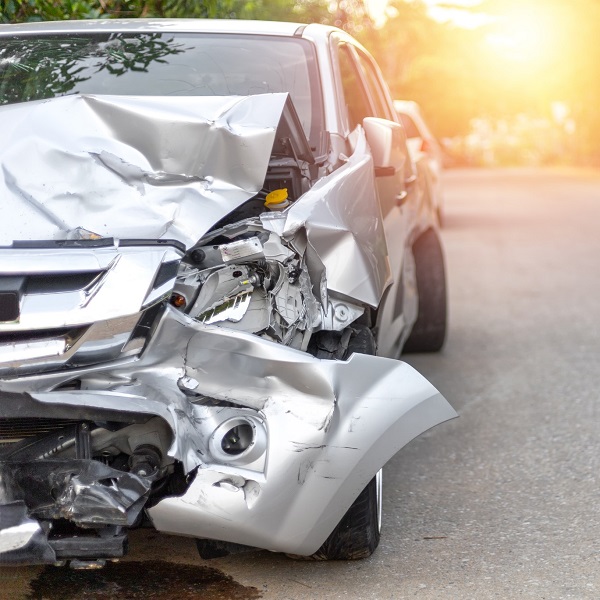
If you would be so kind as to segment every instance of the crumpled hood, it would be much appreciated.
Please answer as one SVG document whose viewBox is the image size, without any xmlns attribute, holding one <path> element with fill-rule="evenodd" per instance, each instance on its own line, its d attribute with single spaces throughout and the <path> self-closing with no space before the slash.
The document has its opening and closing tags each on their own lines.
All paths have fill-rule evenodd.
<svg viewBox="0 0 600 600">
<path fill-rule="evenodd" d="M 78 237 L 80 229 L 103 237 L 157 239 L 175 239 L 190 247 L 216 222 L 262 189 L 276 133 L 288 96 L 282 93 L 242 97 L 152 97 L 75 95 L 0 107 L 0 130 L 3 136 L 0 151 L 0 245 L 9 245 L 15 240 L 60 240 Z"/>
</svg>

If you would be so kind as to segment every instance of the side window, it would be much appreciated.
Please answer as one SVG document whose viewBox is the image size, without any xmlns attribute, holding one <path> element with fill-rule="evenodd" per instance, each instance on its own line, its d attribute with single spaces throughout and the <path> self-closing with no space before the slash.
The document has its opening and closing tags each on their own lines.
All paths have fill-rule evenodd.
<svg viewBox="0 0 600 600">
<path fill-rule="evenodd" d="M 361 124 L 364 118 L 371 115 L 368 98 L 357 70 L 356 64 L 351 54 L 350 48 L 347 45 L 343 44 L 339 46 L 339 62 L 344 98 L 348 110 L 349 124 L 352 131 L 359 124 Z"/>
<path fill-rule="evenodd" d="M 381 81 L 370 59 L 357 49 L 356 50 L 361 68 L 365 77 L 373 102 L 376 112 L 375 116 L 390 120 L 395 120 L 386 100 L 386 95 L 383 89 Z"/>
<path fill-rule="evenodd" d="M 360 64 L 361 69 L 368 86 L 370 95 L 373 103 L 377 110 L 376 116 L 393 121 L 398 121 L 397 113 L 393 110 L 388 99 L 389 95 L 385 90 L 385 86 L 379 73 L 377 68 L 371 60 L 358 49 L 356 49 Z M 406 158 L 404 162 L 403 174 L 406 181 L 411 179 L 416 175 L 413 171 L 413 164 L 409 157 L 405 134 L 403 133 L 400 143 L 402 152 Z"/>
</svg>

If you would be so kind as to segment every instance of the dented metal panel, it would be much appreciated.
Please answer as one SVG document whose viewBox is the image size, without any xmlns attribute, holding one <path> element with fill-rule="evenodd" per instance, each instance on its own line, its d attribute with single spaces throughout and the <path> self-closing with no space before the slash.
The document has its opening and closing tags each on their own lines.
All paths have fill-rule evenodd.
<svg viewBox="0 0 600 600">
<path fill-rule="evenodd" d="M 171 309 L 165 316 L 143 357 L 134 364 L 111 368 L 111 392 L 39 392 L 31 395 L 41 405 L 94 406 L 158 415 L 168 422 L 173 434 L 169 455 L 182 461 L 187 472 L 198 468 L 190 488 L 182 497 L 166 498 L 149 511 L 156 528 L 166 532 L 208 537 L 298 554 L 314 553 L 367 482 L 396 451 L 425 430 L 456 415 L 437 390 L 408 365 L 393 360 L 355 354 L 347 361 L 324 361 L 248 334 L 220 329 L 195 322 Z M 205 398 L 222 399 L 250 409 L 264 431 L 263 451 L 248 464 L 211 451 L 210 439 L 220 423 L 239 415 L 239 411 L 204 406 Z"/>
<path fill-rule="evenodd" d="M 433 426 L 456 415 L 436 389 L 405 363 L 355 354 L 348 362 L 314 361 L 299 364 L 294 370 L 304 375 L 304 381 L 314 379 L 329 387 L 336 401 L 297 401 L 302 389 L 284 391 L 269 399 L 260 412 L 267 424 L 269 453 L 264 471 L 256 473 L 228 465 L 209 464 L 199 470 L 184 497 L 165 499 L 148 511 L 155 527 L 166 532 L 212 538 L 267 548 L 272 550 L 304 555 L 316 552 L 360 492 L 385 462 L 414 437 Z M 233 395 L 243 395 L 242 388 Z"/>
<path fill-rule="evenodd" d="M 159 239 L 175 239 L 189 246 L 196 242 L 210 227 L 262 188 L 276 132 L 288 95 L 283 93 L 244 97 L 140 97 L 76 95 L 0 107 L 0 127 L 2 131 L 0 193 L 3 200 L 0 210 L 0 245 L 9 245 L 15 239 L 65 239 L 82 229 L 102 237 Z"/>
<path fill-rule="evenodd" d="M 28 516 L 28 509 L 24 501 L 8 502 L 3 498 L 0 507 L 0 519 L 2 526 L 0 533 L 0 565 L 51 563 L 56 561 L 56 556 L 49 543 L 38 521 Z"/>
<path fill-rule="evenodd" d="M 3 497 L 12 496 L 11 500 L 26 501 L 30 516 L 40 519 L 67 519 L 78 525 L 86 526 L 113 525 L 129 526 L 133 525 L 144 505 L 149 494 L 151 482 L 145 478 L 111 468 L 97 461 L 87 460 L 55 460 L 46 457 L 42 460 L 20 460 L 13 458 L 7 461 L 0 461 L 0 478 Z"/>
<path fill-rule="evenodd" d="M 316 262 L 312 275 L 313 283 L 319 281 L 319 275 L 315 272 L 320 268 L 326 275 L 325 281 L 327 289 L 375 307 L 379 304 L 384 291 L 391 281 L 391 275 L 380 207 L 377 199 L 372 158 L 367 146 L 365 134 L 361 129 L 358 134 L 355 152 L 347 159 L 346 164 L 318 182 L 297 202 L 282 214 L 265 214 L 260 217 L 264 227 L 277 233 L 288 240 L 303 230 L 307 233 L 307 263 Z"/>
</svg>

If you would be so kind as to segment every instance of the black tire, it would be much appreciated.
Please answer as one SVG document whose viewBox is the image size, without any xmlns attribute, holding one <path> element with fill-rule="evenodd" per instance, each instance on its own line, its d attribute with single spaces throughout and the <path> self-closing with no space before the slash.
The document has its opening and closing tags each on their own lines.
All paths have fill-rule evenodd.
<svg viewBox="0 0 600 600">
<path fill-rule="evenodd" d="M 433 229 L 429 229 L 419 237 L 413 246 L 413 253 L 415 261 L 419 308 L 417 318 L 410 335 L 403 348 L 403 352 L 436 352 L 441 349 L 445 341 L 447 325 L 447 297 L 445 268 L 442 248 L 437 232 Z"/>
<path fill-rule="evenodd" d="M 340 522 L 321 547 L 311 558 L 318 560 L 354 560 L 366 558 L 372 555 L 380 542 L 381 518 L 381 470 L 369 483 L 350 507 Z"/>
<path fill-rule="evenodd" d="M 317 358 L 331 360 L 346 360 L 354 353 L 375 355 L 377 350 L 375 339 L 371 330 L 368 326 L 356 323 L 342 332 L 332 331 L 321 331 L 312 336 L 307 351 Z"/>
<path fill-rule="evenodd" d="M 350 357 L 354 353 L 372 355 L 376 355 L 377 348 L 374 336 L 370 328 L 360 325 L 353 325 L 347 348 L 343 356 L 344 360 Z"/>
<path fill-rule="evenodd" d="M 375 550 L 379 544 L 381 527 L 382 475 L 381 470 L 369 483 L 350 507 L 340 522 L 317 552 L 310 557 L 315 560 L 355 560 L 369 557 Z M 351 330 L 351 334 L 342 358 L 347 359 L 354 353 L 376 355 L 376 343 L 371 330 L 367 326 L 354 325 Z"/>
</svg>

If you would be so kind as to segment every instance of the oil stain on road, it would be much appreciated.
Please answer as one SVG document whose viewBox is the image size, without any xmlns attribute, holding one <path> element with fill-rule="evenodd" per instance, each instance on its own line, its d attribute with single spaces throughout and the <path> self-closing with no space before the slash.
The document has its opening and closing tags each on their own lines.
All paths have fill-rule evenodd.
<svg viewBox="0 0 600 600">
<path fill-rule="evenodd" d="M 163 561 L 133 562 L 112 563 L 100 570 L 71 570 L 66 568 L 46 567 L 36 579 L 31 581 L 29 600 L 201 600 L 254 600 L 262 597 L 256 588 L 243 586 L 217 569 L 201 566 L 171 563 Z"/>
</svg>

